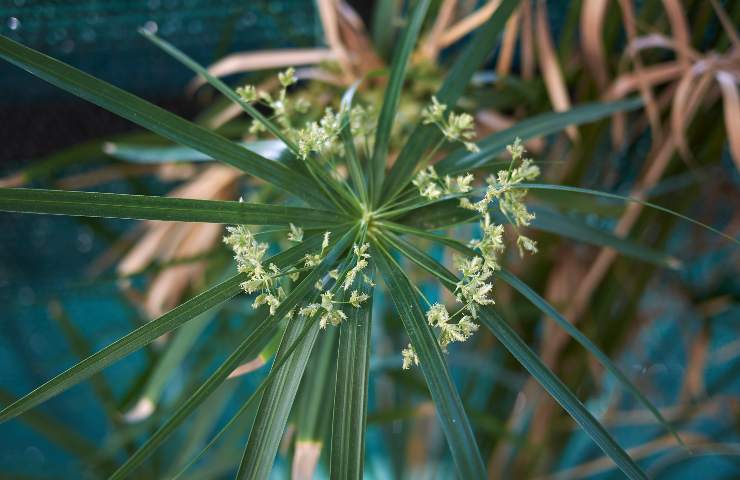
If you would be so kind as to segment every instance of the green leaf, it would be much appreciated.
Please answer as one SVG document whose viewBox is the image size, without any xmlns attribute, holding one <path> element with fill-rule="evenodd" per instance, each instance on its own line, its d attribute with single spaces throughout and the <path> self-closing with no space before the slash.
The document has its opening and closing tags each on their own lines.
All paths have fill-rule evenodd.
<svg viewBox="0 0 740 480">
<path fill-rule="evenodd" d="M 279 316 L 274 318 L 265 314 L 258 325 L 241 343 L 206 381 L 184 402 L 180 406 L 172 416 L 130 457 L 110 476 L 110 480 L 117 480 L 127 477 L 170 436 L 178 426 L 194 412 L 196 408 L 212 394 L 226 379 L 231 372 L 247 357 L 256 355 L 269 340 L 274 332 Z"/>
<path fill-rule="evenodd" d="M 348 319 L 341 324 L 334 398 L 330 460 L 330 477 L 342 479 L 361 479 L 363 475 L 368 398 L 368 388 L 372 308 L 372 296 L 358 309 L 352 309 Z M 364 281 L 360 290 L 370 296 L 372 289 Z M 368 267 L 367 274 L 374 278 L 374 267 L 371 263 Z"/>
<path fill-rule="evenodd" d="M 189 68 L 199 74 L 210 84 L 232 101 L 236 103 L 251 116 L 264 125 L 267 130 L 277 137 L 297 156 L 299 152 L 298 146 L 284 134 L 276 125 L 263 115 L 253 106 L 249 103 L 244 101 L 238 94 L 219 79 L 210 74 L 207 69 L 203 67 L 172 45 L 143 28 L 138 31 L 159 47 Z M 308 178 L 315 181 L 314 185 L 322 189 L 336 206 L 348 211 L 352 205 L 352 200 L 345 190 L 323 168 L 311 168 L 311 165 L 297 164 L 297 170 L 303 174 L 307 172 L 305 166 L 308 165 L 311 174 Z M 338 200 L 329 192 L 329 187 L 341 196 Z M 313 159 L 309 158 L 308 162 L 312 163 Z"/>
<path fill-rule="evenodd" d="M 253 427 L 236 478 L 264 479 L 269 477 L 277 450 L 298 388 L 319 330 L 319 324 L 312 318 L 299 317 L 293 320 L 286 330 L 272 369 L 286 361 L 286 368 L 282 368 L 277 372 L 273 381 L 263 394 Z M 354 229 L 342 237 L 329 252 L 324 260 L 290 293 L 289 297 L 295 296 L 308 303 L 319 294 L 314 286 L 315 282 L 326 274 L 355 237 Z M 305 338 L 299 339 L 300 333 L 306 327 L 308 332 Z M 291 348 L 296 342 L 298 346 L 293 353 Z"/>
<path fill-rule="evenodd" d="M 294 153 L 298 152 L 297 146 L 284 135 L 277 126 L 263 115 L 253 106 L 249 103 L 244 101 L 239 95 L 222 81 L 208 72 L 208 70 L 196 62 L 191 58 L 168 42 L 164 41 L 151 32 L 141 27 L 138 31 L 147 39 L 187 67 L 201 76 L 211 85 L 229 99 L 237 104 L 252 117 L 258 121 L 269 131 L 278 138 Z"/>
<path fill-rule="evenodd" d="M 481 320 L 505 347 L 517 360 L 570 415 L 576 422 L 592 439 L 607 456 L 611 458 L 629 479 L 646 480 L 647 476 L 573 393 L 539 358 L 505 321 L 491 308 L 487 307 L 481 310 Z"/>
<path fill-rule="evenodd" d="M 263 391 L 267 388 L 271 386 L 277 375 L 290 359 L 294 351 L 301 346 L 304 339 L 313 331 L 314 325 L 309 322 L 304 327 L 293 343 L 284 352 L 280 359 L 276 359 L 270 372 L 266 377 L 232 417 L 212 438 L 203 448 L 200 452 L 196 455 L 185 465 L 179 471 L 172 480 L 179 479 L 193 465 L 211 448 L 232 428 L 236 425 L 239 425 L 244 416 L 249 410 L 255 400 L 260 399 Z M 270 349 L 269 345 L 265 349 Z"/>
<path fill-rule="evenodd" d="M 374 2 L 373 15 L 373 19 L 371 23 L 373 45 L 381 56 L 386 60 L 390 55 L 395 35 L 395 28 L 397 24 L 397 17 L 400 5 L 400 0 L 377 0 Z"/>
<path fill-rule="evenodd" d="M 274 332 L 277 320 L 265 314 L 255 328 L 229 356 L 187 400 L 181 404 L 172 416 L 131 456 L 110 476 L 110 480 L 115 480 L 126 478 L 168 438 L 182 422 L 190 416 L 226 379 L 233 370 L 247 357 L 256 355 L 268 341 Z"/>
<path fill-rule="evenodd" d="M 681 264 L 680 260 L 668 254 L 648 247 L 632 239 L 618 236 L 610 231 L 590 225 L 583 220 L 575 217 L 560 214 L 553 211 L 535 206 L 529 209 L 537 215 L 530 225 L 531 229 L 555 234 L 593 245 L 609 247 L 628 257 L 674 269 L 680 268 Z M 477 212 L 465 209 L 459 207 L 457 200 L 450 200 L 422 207 L 399 219 L 399 223 L 403 223 L 414 235 L 425 235 L 424 230 L 432 230 L 444 228 L 461 223 L 467 223 L 475 221 L 480 218 Z M 510 223 L 508 219 L 493 208 L 491 212 L 495 222 L 503 224 Z M 398 223 L 393 224 L 389 223 L 397 231 L 400 227 Z"/>
<path fill-rule="evenodd" d="M 218 160 L 264 180 L 289 193 L 295 194 L 306 201 L 318 205 L 326 205 L 326 201 L 318 191 L 305 187 L 310 179 L 280 164 L 266 159 L 213 132 L 184 119 L 129 93 L 59 61 L 18 43 L 4 36 L 0 36 L 0 57 L 52 84 L 114 113 L 179 144 L 190 147 Z"/>
<path fill-rule="evenodd" d="M 129 474 L 160 446 L 179 425 L 220 385 L 227 379 L 228 375 L 242 363 L 245 358 L 257 355 L 267 344 L 277 327 L 277 323 L 315 291 L 315 282 L 325 274 L 329 266 L 346 247 L 354 231 L 345 234 L 331 249 L 322 263 L 308 274 L 282 301 L 272 316 L 266 315 L 256 328 L 200 387 L 197 391 L 180 406 L 174 415 L 149 438 L 146 443 L 115 472 L 110 480 L 123 478 Z M 293 320 L 288 331 L 298 333 L 302 327 L 295 326 L 300 322 Z M 288 369 L 287 374 L 294 374 L 293 369 Z M 268 260 L 265 264 L 276 263 Z M 291 358 L 291 362 L 301 355 Z M 305 353 L 310 354 L 310 348 Z M 314 345 L 311 339 L 310 346 Z"/>
<path fill-rule="evenodd" d="M 362 80 L 358 80 L 344 93 L 341 104 L 342 118 L 341 122 L 343 126 L 340 132 L 341 139 L 345 149 L 349 173 L 353 183 L 360 196 L 362 203 L 366 205 L 368 201 L 368 197 L 366 179 L 363 173 L 356 150 L 353 136 L 351 131 L 350 118 L 349 116 L 352 105 L 353 98 L 359 85 Z"/>
<path fill-rule="evenodd" d="M 235 296 L 241 291 L 240 284 L 247 279 L 245 274 L 238 274 L 196 296 L 156 319 L 140 327 L 83 360 L 45 383 L 0 411 L 0 423 L 7 421 L 79 383 L 107 366 L 141 348 L 167 332 L 175 329 L 210 309 L 227 301 Z M 321 243 L 321 235 L 315 235 L 296 246 L 266 260 L 267 263 L 275 263 L 278 267 L 291 265 L 301 259 L 305 254 L 317 248 Z"/>
<path fill-rule="evenodd" d="M 109 365 L 148 344 L 163 334 L 176 328 L 200 314 L 228 300 L 240 292 L 240 283 L 246 280 L 246 276 L 239 274 L 209 289 L 158 318 L 144 325 L 73 366 L 0 411 L 0 422 L 6 421 L 20 414 L 79 383 Z"/>
<path fill-rule="evenodd" d="M 200 335 L 213 319 L 218 312 L 218 307 L 200 315 L 180 328 L 176 333 L 173 339 L 168 343 L 165 351 L 158 359 L 141 390 L 141 394 L 138 402 L 130 412 L 136 412 L 138 405 L 150 405 L 155 408 L 147 409 L 151 412 L 159 406 L 160 398 L 168 381 L 172 376 L 173 372 L 181 365 Z M 142 416 L 126 414 L 128 421 L 140 421 Z"/>
<path fill-rule="evenodd" d="M 544 314 L 551 318 L 575 340 L 594 356 L 620 383 L 623 387 L 638 399 L 656 418 L 676 439 L 683 446 L 683 442 L 675 430 L 654 405 L 639 390 L 621 370 L 611 360 L 606 354 L 602 351 L 586 336 L 558 312 L 555 308 L 517 277 L 507 270 L 503 269 L 496 272 L 496 277 L 500 278 L 516 290 L 526 298 Z"/>
<path fill-rule="evenodd" d="M 719 230 L 701 222 L 675 211 L 650 202 L 645 201 L 639 198 L 627 196 L 584 188 L 571 186 L 544 184 L 538 184 L 522 183 L 513 188 L 520 189 L 545 190 L 568 192 L 594 196 L 626 202 L 636 203 L 671 215 L 710 231 L 736 244 L 740 244 L 740 239 L 735 238 Z"/>
<path fill-rule="evenodd" d="M 345 218 L 340 213 L 307 208 L 229 201 L 202 200 L 136 195 L 38 189 L 19 189 L 0 188 L 0 211 L 132 219 L 219 223 L 250 225 L 287 225 L 291 222 L 305 228 L 319 228 L 330 227 Z"/>
<path fill-rule="evenodd" d="M 373 202 L 378 198 L 383 181 L 391 136 L 391 132 L 399 102 L 404 81 L 409 58 L 415 45 L 431 0 L 418 0 L 400 40 L 396 47 L 381 109 L 379 115 L 375 137 L 375 143 L 372 157 L 369 163 L 369 175 L 370 197 Z"/>
<path fill-rule="evenodd" d="M 299 389 L 293 411 L 296 428 L 296 441 L 303 441 L 321 445 L 323 441 L 322 431 L 328 417 L 325 411 L 327 402 L 331 397 L 333 380 L 332 375 L 333 371 L 332 365 L 337 349 L 338 328 L 328 328 L 318 339 Z"/>
<path fill-rule="evenodd" d="M 551 210 L 538 207 L 529 208 L 536 216 L 531 225 L 532 229 L 549 232 L 594 245 L 609 247 L 626 256 L 654 264 L 675 269 L 680 268 L 681 261 L 670 255 L 643 245 L 634 240 L 624 237 L 619 237 L 610 231 L 590 225 L 582 219 L 572 216 L 559 214 Z"/>
<path fill-rule="evenodd" d="M 480 68 L 495 49 L 495 45 L 503 28 L 512 12 L 519 4 L 519 0 L 503 0 L 494 13 L 460 54 L 448 73 L 446 78 L 436 95 L 439 101 L 453 108 L 464 91 L 476 70 Z M 423 153 L 442 138 L 442 134 L 436 126 L 419 123 L 402 149 L 385 182 L 382 189 L 384 202 L 394 198 L 411 180 L 418 162 L 423 158 Z"/>
<path fill-rule="evenodd" d="M 570 390 L 539 358 L 505 321 L 504 321 L 492 307 L 484 307 L 480 309 L 479 318 L 486 326 L 517 360 L 568 413 L 616 465 L 631 479 L 647 479 L 643 472 Z M 409 259 L 441 280 L 448 290 L 454 292 L 457 277 L 434 259 L 406 242 L 397 239 L 392 242 Z"/>
<path fill-rule="evenodd" d="M 438 416 L 455 464 L 460 479 L 486 478 L 486 470 L 468 418 L 464 410 L 456 388 L 447 368 L 443 355 L 436 338 L 426 319 L 417 294 L 403 270 L 383 246 L 375 243 L 373 257 L 376 262 L 413 346 L 420 360 L 420 365 L 436 407 Z"/>
<path fill-rule="evenodd" d="M 481 151 L 474 153 L 461 149 L 442 160 L 435 167 L 439 174 L 453 174 L 484 167 L 490 163 L 496 161 L 496 156 L 501 152 L 518 137 L 524 140 L 547 135 L 558 132 L 571 125 L 578 125 L 598 120 L 609 116 L 617 112 L 633 110 L 642 106 L 642 100 L 638 97 L 629 99 L 611 102 L 598 102 L 583 104 L 564 112 L 550 112 L 530 117 L 509 128 L 490 135 L 477 143 Z"/>
<path fill-rule="evenodd" d="M 106 142 L 103 146 L 103 150 L 106 154 L 123 161 L 140 164 L 158 164 L 174 162 L 198 162 L 213 161 L 214 159 L 199 151 L 189 147 L 174 145 L 164 146 L 117 142 Z M 287 151 L 285 145 L 280 140 L 261 140 L 248 142 L 235 142 L 243 147 L 270 160 L 276 161 L 282 158 Z"/>
</svg>

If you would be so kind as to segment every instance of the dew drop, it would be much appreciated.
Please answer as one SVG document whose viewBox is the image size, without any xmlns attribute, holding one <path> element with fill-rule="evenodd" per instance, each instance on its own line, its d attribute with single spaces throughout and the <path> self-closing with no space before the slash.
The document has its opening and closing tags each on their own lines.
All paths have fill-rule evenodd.
<svg viewBox="0 0 740 480">
<path fill-rule="evenodd" d="M 7 25 L 10 30 L 14 31 L 19 30 L 21 26 L 21 22 L 20 21 L 17 17 L 9 17 L 7 21 Z"/>
<path fill-rule="evenodd" d="M 149 20 L 151 21 L 147 21 L 144 25 L 144 29 L 150 33 L 155 34 L 156 34 L 158 30 L 158 25 L 155 21 Z"/>
</svg>

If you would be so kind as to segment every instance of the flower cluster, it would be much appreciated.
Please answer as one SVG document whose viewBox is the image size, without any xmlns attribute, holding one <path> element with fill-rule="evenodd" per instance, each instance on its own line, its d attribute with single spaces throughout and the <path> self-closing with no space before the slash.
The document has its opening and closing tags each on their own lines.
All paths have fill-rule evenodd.
<svg viewBox="0 0 740 480">
<path fill-rule="evenodd" d="M 462 142 L 468 151 L 475 152 L 479 151 L 477 145 L 471 141 L 475 136 L 475 124 L 474 119 L 470 114 L 464 113 L 459 114 L 452 112 L 445 117 L 445 113 L 447 109 L 447 105 L 440 103 L 437 98 L 433 96 L 431 105 L 427 106 L 421 113 L 423 124 L 435 124 L 442 132 L 446 140 L 453 142 Z"/>
<path fill-rule="evenodd" d="M 258 242 L 252 232 L 244 226 L 239 225 L 234 227 L 227 227 L 228 235 L 223 238 L 224 243 L 231 247 L 234 252 L 238 271 L 247 274 L 248 279 L 240 284 L 241 288 L 247 293 L 261 292 L 256 296 L 253 305 L 254 309 L 266 303 L 270 310 L 270 315 L 274 314 L 281 301 L 285 296 L 285 292 L 281 285 L 276 287 L 275 279 L 281 274 L 279 267 L 271 263 L 266 268 L 263 264 L 263 258 L 268 248 L 266 243 Z"/>
<path fill-rule="evenodd" d="M 431 200 L 436 200 L 443 196 L 467 193 L 472 190 L 473 175 L 469 173 L 465 175 L 454 177 L 447 175 L 441 179 L 432 165 L 419 171 L 412 182 L 419 190 L 420 195 Z"/>
<path fill-rule="evenodd" d="M 403 360 L 402 369 L 406 370 L 411 368 L 412 365 L 417 366 L 419 365 L 419 359 L 412 345 L 409 343 L 406 348 L 402 350 L 402 358 Z"/>
<path fill-rule="evenodd" d="M 433 304 L 427 312 L 427 322 L 439 332 L 437 341 L 444 350 L 451 342 L 464 342 L 479 328 L 476 322 L 479 306 L 495 303 L 492 297 L 493 285 L 491 280 L 495 271 L 501 268 L 499 258 L 505 249 L 504 238 L 504 226 L 492 222 L 489 209 L 492 202 L 497 202 L 500 211 L 517 230 L 517 243 L 521 256 L 526 252 L 537 253 L 536 241 L 518 233 L 519 227 L 528 226 L 535 217 L 523 204 L 527 191 L 516 186 L 539 177 L 539 168 L 533 164 L 531 159 L 523 158 L 525 151 L 519 138 L 507 148 L 512 158 L 508 169 L 488 178 L 486 192 L 481 200 L 474 202 L 467 196 L 460 197 L 460 207 L 480 212 L 481 218 L 480 225 L 481 237 L 470 241 L 469 246 L 476 251 L 477 255 L 455 258 L 456 267 L 461 275 L 454 292 L 456 299 L 463 306 L 451 316 L 445 306 L 440 304 Z M 422 197 L 437 199 L 443 195 L 472 192 L 473 177 L 469 174 L 454 181 L 448 177 L 442 182 L 432 166 L 419 172 L 413 182 Z M 418 357 L 410 344 L 402 353 L 404 370 L 418 364 Z M 435 100 L 428 115 L 441 115 L 445 108 Z M 462 316 L 458 322 L 451 322 L 458 314 Z"/>
<path fill-rule="evenodd" d="M 504 216 L 517 230 L 517 243 L 521 256 L 525 252 L 536 253 L 537 249 L 535 241 L 519 233 L 519 227 L 529 226 L 535 215 L 527 210 L 524 201 L 528 190 L 521 188 L 514 188 L 519 184 L 536 179 L 540 173 L 539 167 L 533 164 L 532 159 L 523 158 L 525 151 L 518 137 L 513 144 L 508 146 L 507 149 L 512 158 L 508 169 L 499 171 L 496 176 L 490 175 L 486 181 L 488 186 L 482 199 L 474 203 L 467 198 L 461 198 L 460 207 L 478 211 L 483 216 L 482 227 L 484 231 L 490 226 L 489 206 L 492 202 L 497 201 L 499 209 Z"/>
<path fill-rule="evenodd" d="M 338 137 L 341 129 L 341 125 L 340 116 L 328 106 L 323 116 L 318 122 L 311 122 L 297 132 L 297 142 L 300 156 L 305 160 L 311 153 L 316 153 L 322 155 L 339 151 L 341 147 Z"/>
<path fill-rule="evenodd" d="M 320 326 L 323 330 L 328 325 L 337 326 L 348 317 L 337 305 L 348 304 L 355 308 L 360 308 L 361 304 L 369 299 L 370 296 L 356 289 L 350 293 L 349 301 L 339 301 L 334 299 L 334 293 L 330 291 L 321 293 L 321 299 L 320 303 L 312 303 L 300 309 L 298 314 L 310 316 L 320 313 Z M 354 283 L 357 275 L 368 265 L 368 260 L 371 256 L 366 252 L 369 248 L 369 244 L 365 243 L 360 245 L 355 244 L 353 247 L 353 254 L 355 258 L 355 265 L 346 273 L 342 286 L 343 291 L 347 291 Z M 330 277 L 336 280 L 340 278 L 339 270 L 334 270 L 329 273 Z M 323 282 L 319 281 L 316 286 L 321 290 L 323 289 Z M 363 279 L 367 284 L 369 279 L 363 274 Z"/>
<path fill-rule="evenodd" d="M 247 273 L 248 279 L 239 286 L 248 294 L 258 293 L 253 301 L 253 309 L 266 304 L 269 308 L 270 315 L 274 315 L 281 302 L 287 297 L 286 289 L 291 281 L 297 281 L 302 270 L 315 267 L 324 260 L 330 241 L 330 232 L 324 232 L 321 248 L 318 252 L 307 254 L 302 258 L 303 268 L 293 265 L 282 270 L 273 263 L 265 266 L 263 261 L 269 245 L 256 240 L 255 236 L 247 227 L 241 226 L 227 227 L 228 235 L 224 237 L 224 243 L 233 249 L 239 273 Z M 334 290 L 338 290 L 340 277 L 338 269 L 328 273 L 331 278 L 337 281 L 331 290 L 325 291 L 322 279 L 317 282 L 320 298 L 320 303 L 313 303 L 297 308 L 299 315 L 306 316 L 320 315 L 320 326 L 325 329 L 327 325 L 337 326 L 348 317 L 341 307 L 346 303 L 357 309 L 369 299 L 369 295 L 356 289 L 351 292 L 347 301 L 336 300 Z M 346 292 L 355 282 L 357 275 L 367 267 L 370 256 L 368 252 L 369 244 L 353 245 L 354 266 L 348 271 L 341 285 Z M 289 241 L 302 242 L 304 233 L 300 227 L 290 224 Z M 362 279 L 366 284 L 373 285 L 369 278 L 363 272 Z M 287 314 L 287 318 L 292 318 L 295 308 Z"/>
<path fill-rule="evenodd" d="M 236 92 L 244 102 L 251 103 L 259 102 L 272 110 L 274 119 L 284 130 L 289 131 L 294 130 L 290 118 L 293 113 L 305 114 L 310 107 L 310 103 L 305 99 L 300 97 L 293 101 L 289 100 L 287 95 L 287 91 L 289 87 L 297 82 L 294 68 L 289 68 L 278 74 L 278 82 L 282 87 L 274 97 L 270 92 L 259 90 L 253 85 L 247 85 L 237 88 Z M 252 121 L 249 132 L 256 135 L 265 131 L 265 126 L 256 119 Z"/>
</svg>

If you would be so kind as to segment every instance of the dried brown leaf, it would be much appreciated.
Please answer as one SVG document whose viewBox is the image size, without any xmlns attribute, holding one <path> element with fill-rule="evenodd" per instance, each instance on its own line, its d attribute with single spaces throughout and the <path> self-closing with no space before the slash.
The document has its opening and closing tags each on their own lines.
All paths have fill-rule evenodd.
<svg viewBox="0 0 740 480">
<path fill-rule="evenodd" d="M 736 166 L 740 171 L 740 99 L 735 78 L 731 73 L 721 71 L 716 73 L 716 78 L 722 94 L 725 125 L 730 146 L 730 150 Z"/>
<path fill-rule="evenodd" d="M 545 81 L 546 88 L 554 110 L 557 111 L 566 111 L 571 108 L 571 104 L 569 96 L 553 44 L 548 22 L 546 2 L 544 0 L 540 0 L 537 5 L 536 14 L 536 38 L 538 50 L 539 66 Z M 573 126 L 568 126 L 566 131 L 571 140 L 576 141 L 578 138 L 578 130 Z"/>
<path fill-rule="evenodd" d="M 608 0 L 591 0 L 584 3 L 581 9 L 580 23 L 581 45 L 586 66 L 594 77 L 598 87 L 603 90 L 606 86 L 608 82 L 607 64 L 602 36 L 604 21 L 608 5 Z"/>
<path fill-rule="evenodd" d="M 315 64 L 335 59 L 335 54 L 330 50 L 319 48 L 303 49 L 266 50 L 258 51 L 237 53 L 229 55 L 208 67 L 208 72 L 215 77 L 219 77 L 239 73 Z M 207 82 L 199 75 L 189 83 L 187 89 L 191 92 Z"/>
</svg>

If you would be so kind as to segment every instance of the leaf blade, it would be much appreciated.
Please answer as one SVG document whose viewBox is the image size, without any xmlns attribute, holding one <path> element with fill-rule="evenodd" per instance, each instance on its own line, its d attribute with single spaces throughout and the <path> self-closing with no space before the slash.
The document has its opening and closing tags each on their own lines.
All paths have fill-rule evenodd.
<svg viewBox="0 0 740 480">
<path fill-rule="evenodd" d="M 300 382 L 318 333 L 319 325 L 314 319 L 301 316 L 292 322 L 286 330 L 275 358 L 273 369 L 285 363 L 286 368 L 280 368 L 271 383 L 264 391 L 236 478 L 264 479 L 269 477 L 277 450 Z M 354 237 L 355 229 L 348 232 L 334 245 L 325 258 L 288 296 L 302 296 L 306 299 L 315 298 L 318 294 L 314 287 L 315 282 L 326 274 Z"/>
<path fill-rule="evenodd" d="M 325 199 L 311 189 L 302 188 L 308 179 L 286 167 L 247 150 L 215 133 L 169 112 L 110 84 L 14 41 L 0 34 L 0 57 L 38 77 L 54 85 L 131 121 L 147 129 L 179 144 L 193 148 L 209 156 L 271 183 L 284 191 L 298 195 L 308 202 L 318 205 L 326 205 Z"/>
<path fill-rule="evenodd" d="M 188 321 L 237 295 L 241 289 L 240 285 L 246 278 L 246 274 L 237 274 L 203 292 L 156 319 L 138 328 L 51 379 L 0 411 L 0 423 L 11 419 L 84 380 L 111 364 L 144 346 L 169 331 L 173 330 Z M 293 264 L 321 243 L 321 235 L 315 235 L 302 243 L 267 260 L 279 266 Z"/>
<path fill-rule="evenodd" d="M 449 446 L 458 474 L 460 478 L 486 478 L 486 471 L 469 421 L 448 370 L 440 348 L 420 306 L 418 297 L 406 275 L 386 250 L 376 244 L 373 256 L 382 275 L 413 346 L 419 357 L 422 370 L 438 413 L 438 417 Z"/>
<path fill-rule="evenodd" d="M 503 0 L 489 19 L 459 56 L 436 95 L 440 102 L 454 107 L 476 70 L 481 67 L 493 50 L 493 46 L 512 12 L 519 4 L 519 0 Z M 382 187 L 384 201 L 394 198 L 410 181 L 418 162 L 428 148 L 441 138 L 441 134 L 436 127 L 419 123 L 415 128 L 399 155 Z"/>
<path fill-rule="evenodd" d="M 436 165 L 437 171 L 441 174 L 452 174 L 483 167 L 495 160 L 495 156 L 500 152 L 517 137 L 525 140 L 558 132 L 570 125 L 578 125 L 599 120 L 619 111 L 628 111 L 641 107 L 642 101 L 639 97 L 624 100 L 609 102 L 596 102 L 580 105 L 564 112 L 550 112 L 530 117 L 509 128 L 490 135 L 477 143 L 481 151 L 475 153 L 459 150 L 445 158 Z"/>
<path fill-rule="evenodd" d="M 539 358 L 505 321 L 489 306 L 480 309 L 479 317 L 487 327 L 517 360 L 567 412 L 604 452 L 629 478 L 643 480 L 647 478 L 640 468 L 570 390 Z M 403 249 L 399 248 L 405 256 L 441 280 L 448 290 L 453 292 L 458 278 L 435 260 L 411 245 L 401 244 Z M 398 249 L 399 242 L 393 242 Z"/>
<path fill-rule="evenodd" d="M 332 439 L 329 466 L 331 478 L 354 479 L 362 478 L 363 471 L 367 415 L 372 306 L 373 296 L 359 309 L 353 309 L 349 319 L 341 324 L 334 398 L 332 425 Z M 372 295 L 372 289 L 364 281 L 361 288 L 362 293 Z M 374 267 L 371 263 L 367 268 L 369 277 L 374 277 Z"/>
<path fill-rule="evenodd" d="M 369 173 L 370 197 L 371 201 L 375 201 L 379 195 L 385 173 L 386 161 L 390 144 L 390 135 L 400 98 L 409 58 L 418 37 L 431 0 L 419 0 L 416 5 L 406 28 L 396 48 L 391 67 L 390 74 L 377 124 L 373 153 L 369 163 Z"/>
<path fill-rule="evenodd" d="M 292 223 L 309 228 L 336 224 L 338 219 L 344 218 L 340 213 L 309 208 L 227 201 L 190 199 L 108 193 L 40 189 L 10 188 L 0 188 L 0 211 L 47 214 L 132 219 L 255 225 L 286 225 Z"/>
</svg>

